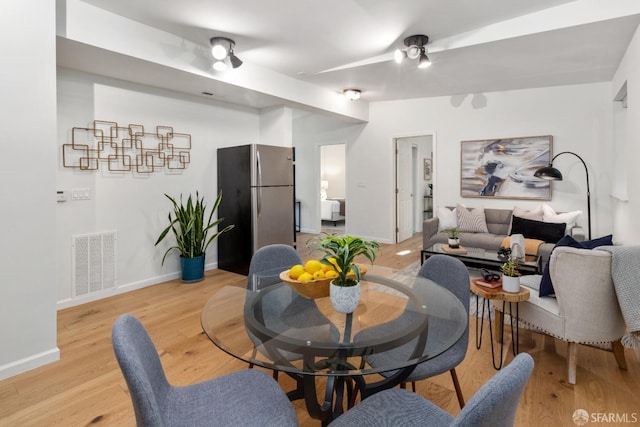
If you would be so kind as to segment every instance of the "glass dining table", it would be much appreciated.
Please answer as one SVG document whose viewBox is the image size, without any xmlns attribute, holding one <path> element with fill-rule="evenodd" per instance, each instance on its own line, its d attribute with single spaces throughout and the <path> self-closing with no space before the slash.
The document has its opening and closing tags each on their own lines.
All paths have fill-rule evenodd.
<svg viewBox="0 0 640 427">
<path fill-rule="evenodd" d="M 393 270 L 383 267 L 373 266 L 362 279 L 360 303 L 352 314 L 344 314 L 334 311 L 329 297 L 306 299 L 278 278 L 280 271 L 265 272 L 258 275 L 221 288 L 205 304 L 201 316 L 202 329 L 215 345 L 230 355 L 250 364 L 286 373 L 296 381 L 297 387 L 287 394 L 291 400 L 304 399 L 309 415 L 325 425 L 355 403 L 358 394 L 363 399 L 381 390 L 393 387 L 405 380 L 416 365 L 437 356 L 455 344 L 468 326 L 468 317 L 462 303 L 448 290 L 421 276 L 410 278 L 393 275 Z M 366 357 L 386 352 L 394 357 L 383 357 L 384 363 L 369 365 Z M 324 394 L 319 401 L 317 381 L 321 377 L 327 378 Z M 384 372 L 385 376 L 372 376 Z"/>
</svg>

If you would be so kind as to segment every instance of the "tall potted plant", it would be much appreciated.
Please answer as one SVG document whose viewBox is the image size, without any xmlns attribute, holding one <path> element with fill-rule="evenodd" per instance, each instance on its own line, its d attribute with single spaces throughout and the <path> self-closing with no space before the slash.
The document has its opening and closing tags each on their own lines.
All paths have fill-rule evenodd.
<svg viewBox="0 0 640 427">
<path fill-rule="evenodd" d="M 326 234 L 322 239 L 313 239 L 307 245 L 318 245 L 313 251 L 319 251 L 324 254 L 320 262 L 334 267 L 337 273 L 337 277 L 333 279 L 330 285 L 330 295 L 331 301 L 336 311 L 343 313 L 350 313 L 354 311 L 359 303 L 361 269 L 355 262 L 355 257 L 362 256 L 374 264 L 379 246 L 379 242 L 365 240 L 359 237 L 347 236 L 335 236 Z M 351 273 L 355 277 L 348 277 Z"/>
<path fill-rule="evenodd" d="M 214 221 L 213 217 L 220 204 L 223 194 L 219 193 L 206 221 L 206 205 L 203 197 L 201 197 L 197 191 L 194 199 L 190 194 L 185 205 L 181 194 L 179 203 L 169 195 L 164 195 L 173 203 L 173 211 L 168 214 L 169 225 L 162 231 L 155 244 L 156 246 L 172 231 L 177 244 L 167 249 L 162 260 L 162 266 L 169 252 L 176 249 L 180 252 L 180 256 L 182 276 L 182 282 L 191 283 L 203 280 L 206 251 L 209 245 L 223 233 L 232 229 L 235 225 L 229 225 L 209 237 L 209 233 L 222 222 L 224 218 L 219 218 Z"/>
</svg>

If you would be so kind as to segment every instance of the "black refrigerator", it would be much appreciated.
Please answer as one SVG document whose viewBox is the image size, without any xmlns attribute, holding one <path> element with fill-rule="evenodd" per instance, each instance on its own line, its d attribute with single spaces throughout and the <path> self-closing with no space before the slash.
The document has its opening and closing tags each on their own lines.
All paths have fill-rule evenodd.
<svg viewBox="0 0 640 427">
<path fill-rule="evenodd" d="M 250 260 L 256 250 L 266 245 L 279 243 L 295 246 L 294 204 L 295 200 L 294 148 L 252 144 L 217 149 L 218 190 L 223 195 L 217 216 L 225 219 L 219 226 L 219 230 L 230 224 L 236 225 L 230 232 L 224 233 L 218 238 L 218 268 L 244 275 L 248 274 Z"/>
</svg>

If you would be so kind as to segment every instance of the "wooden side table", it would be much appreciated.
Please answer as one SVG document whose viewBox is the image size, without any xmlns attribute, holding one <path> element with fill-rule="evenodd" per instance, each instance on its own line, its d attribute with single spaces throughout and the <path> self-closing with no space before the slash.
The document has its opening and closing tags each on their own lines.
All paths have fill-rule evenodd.
<svg viewBox="0 0 640 427">
<path fill-rule="evenodd" d="M 504 319 L 506 303 L 509 302 L 509 314 L 511 322 L 512 348 L 514 356 L 519 352 L 519 347 L 518 343 L 519 339 L 518 308 L 519 302 L 528 300 L 530 296 L 529 290 L 521 285 L 519 293 L 512 293 L 503 291 L 501 286 L 494 288 L 489 288 L 476 284 L 476 278 L 470 279 L 470 291 L 476 295 L 476 349 L 481 347 L 484 322 L 485 308 L 489 322 L 489 326 L 491 346 L 492 360 L 494 368 L 498 370 L 501 369 L 503 360 L 503 349 Z M 496 363 L 495 357 L 493 333 L 491 325 L 491 321 L 490 300 L 501 300 L 503 303 L 502 310 L 499 316 L 495 316 L 494 325 L 497 337 L 496 341 L 500 342 L 500 352 L 499 363 Z M 483 298 L 482 309 L 482 314 L 480 317 L 479 304 L 479 298 Z M 513 313 L 512 303 L 515 303 L 515 317 Z"/>
</svg>

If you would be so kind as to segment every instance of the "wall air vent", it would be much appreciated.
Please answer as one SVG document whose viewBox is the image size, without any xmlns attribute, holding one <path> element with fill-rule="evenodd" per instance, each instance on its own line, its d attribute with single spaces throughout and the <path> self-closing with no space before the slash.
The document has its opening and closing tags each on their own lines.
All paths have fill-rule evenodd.
<svg viewBox="0 0 640 427">
<path fill-rule="evenodd" d="M 104 232 L 102 233 L 97 233 L 78 235 L 72 236 L 72 281 L 74 297 L 82 296 L 108 289 L 113 289 L 117 286 L 116 275 L 116 236 L 115 232 Z"/>
</svg>

